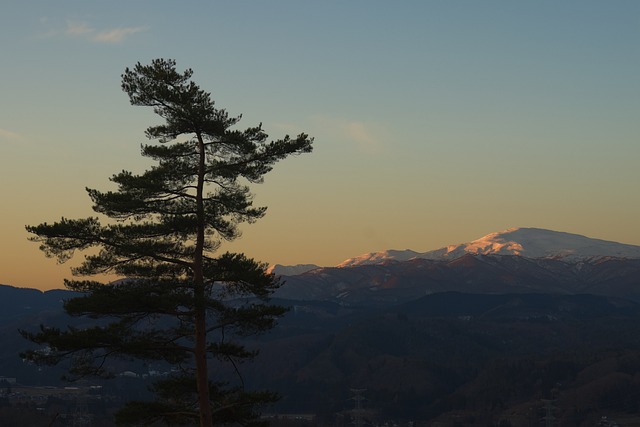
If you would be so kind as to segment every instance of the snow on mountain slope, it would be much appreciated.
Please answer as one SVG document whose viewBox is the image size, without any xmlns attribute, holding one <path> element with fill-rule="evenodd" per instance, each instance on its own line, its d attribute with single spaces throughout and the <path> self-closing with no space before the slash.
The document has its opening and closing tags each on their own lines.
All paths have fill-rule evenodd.
<svg viewBox="0 0 640 427">
<path fill-rule="evenodd" d="M 388 260 L 404 261 L 415 258 L 441 260 L 458 258 L 466 254 L 499 255 L 517 255 L 529 258 L 553 258 L 574 261 L 593 258 L 611 257 L 630 258 L 640 258 L 640 246 L 631 245 L 591 238 L 580 235 L 537 228 L 512 228 L 507 230 L 490 234 L 467 243 L 452 245 L 431 251 L 420 253 L 409 250 L 401 251 L 390 250 L 381 252 L 371 253 L 349 259 L 338 265 L 338 267 L 350 267 L 360 265 L 378 264 Z"/>
<path fill-rule="evenodd" d="M 337 267 L 349 267 L 359 265 L 365 265 L 380 264 L 388 260 L 402 261 L 406 261 L 414 258 L 419 257 L 420 253 L 408 249 L 406 250 L 390 250 L 379 252 L 368 253 L 360 256 L 348 259 L 339 264 Z"/>
<path fill-rule="evenodd" d="M 481 254 L 516 255 L 531 258 L 555 258 L 571 260 L 606 257 L 640 258 L 640 246 L 630 245 L 586 237 L 581 235 L 535 228 L 513 228 L 501 232 L 493 233 L 468 243 L 446 247 L 446 251 L 438 250 L 425 253 L 419 257 L 424 258 L 456 258 L 466 253 Z"/>
</svg>

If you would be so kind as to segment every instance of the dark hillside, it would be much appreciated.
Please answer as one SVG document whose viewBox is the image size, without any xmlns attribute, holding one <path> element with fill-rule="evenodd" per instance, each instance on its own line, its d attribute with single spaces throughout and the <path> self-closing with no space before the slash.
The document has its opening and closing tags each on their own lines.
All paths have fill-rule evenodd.
<svg viewBox="0 0 640 427">
<path fill-rule="evenodd" d="M 640 377 L 632 372 L 640 366 L 640 337 L 636 325 L 640 324 L 640 304 L 631 301 L 590 295 L 554 295 L 534 294 L 482 295 L 445 293 L 432 295 L 353 320 L 336 332 L 322 334 L 320 330 L 284 340 L 274 337 L 263 344 L 262 356 L 258 364 L 249 367 L 249 378 L 263 385 L 276 384 L 284 397 L 279 406 L 283 411 L 326 411 L 327 415 L 352 407 L 350 388 L 367 389 L 367 402 L 382 419 L 446 419 L 448 414 L 463 413 L 488 422 L 513 410 L 520 417 L 540 408 L 541 399 L 553 397 L 570 405 L 559 407 L 558 415 L 579 411 L 583 420 L 608 411 L 634 411 L 630 402 L 612 405 L 608 393 L 596 393 L 600 383 L 607 385 L 606 389 L 640 393 Z M 290 320 L 283 320 L 284 328 Z"/>
<path fill-rule="evenodd" d="M 640 303 L 620 298 L 585 294 L 578 295 L 525 293 L 503 294 L 475 294 L 448 292 L 429 295 L 401 304 L 358 306 L 325 301 L 273 301 L 292 308 L 271 333 L 249 340 L 247 344 L 261 350 L 256 362 L 241 366 L 247 387 L 276 389 L 283 397 L 273 410 L 294 413 L 319 413 L 319 418 L 334 426 L 337 413 L 348 420 L 353 406 L 352 389 L 365 389 L 367 413 L 372 422 L 414 420 L 420 425 L 438 420 L 441 426 L 477 425 L 486 426 L 507 420 L 513 426 L 527 427 L 542 416 L 543 399 L 553 399 L 558 426 L 591 426 L 603 415 L 631 417 L 640 410 Z M 20 383 L 38 385 L 60 385 L 61 368 L 37 368 L 22 362 L 17 354 L 29 345 L 16 331 L 20 328 L 36 328 L 41 323 L 57 325 L 80 324 L 62 313 L 61 301 L 68 293 L 59 290 L 51 296 L 37 291 L 0 286 L 0 299 L 11 313 L 0 327 L 0 376 L 16 377 Z M 130 390 L 146 388 L 141 379 L 130 379 Z M 121 382 L 106 383 L 105 390 L 119 390 Z M 122 369 L 139 370 L 144 367 L 122 365 Z"/>
</svg>

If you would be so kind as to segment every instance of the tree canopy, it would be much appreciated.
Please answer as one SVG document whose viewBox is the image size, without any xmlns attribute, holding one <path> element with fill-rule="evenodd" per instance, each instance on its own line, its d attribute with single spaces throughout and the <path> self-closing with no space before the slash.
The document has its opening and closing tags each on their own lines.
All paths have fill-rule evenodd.
<svg viewBox="0 0 640 427">
<path fill-rule="evenodd" d="M 57 363 L 69 357 L 72 361 L 71 376 L 96 375 L 106 377 L 113 376 L 108 359 L 122 357 L 161 361 L 178 368 L 178 373 L 157 383 L 154 389 L 157 399 L 153 402 L 132 402 L 118 414 L 120 423 L 137 423 L 159 419 L 169 423 L 193 423 L 199 420 L 200 425 L 253 422 L 255 404 L 272 400 L 273 394 L 245 391 L 241 385 L 225 385 L 213 380 L 210 372 L 217 360 L 235 364 L 255 356 L 233 337 L 268 331 L 285 309 L 268 304 L 270 294 L 281 284 L 277 278 L 266 272 L 266 265 L 240 254 L 217 254 L 221 243 L 238 238 L 240 224 L 253 222 L 265 215 L 265 207 L 254 207 L 249 184 L 262 182 L 275 163 L 291 155 L 311 152 L 313 139 L 305 134 L 271 141 L 260 125 L 240 130 L 235 128 L 242 117 L 232 117 L 223 109 L 216 108 L 211 96 L 192 81 L 193 70 L 177 71 L 175 60 L 155 59 L 149 65 L 137 64 L 122 75 L 122 86 L 132 105 L 150 107 L 165 122 L 148 128 L 145 135 L 155 143 L 142 145 L 142 155 L 153 160 L 155 165 L 138 175 L 125 170 L 110 177 L 117 189 L 113 191 L 86 189 L 98 216 L 81 219 L 63 218 L 56 222 L 25 227 L 47 256 L 66 262 L 78 251 L 87 251 L 81 264 L 71 270 L 78 279 L 65 280 L 66 287 L 84 294 L 64 303 L 69 315 L 103 319 L 91 327 L 60 329 L 42 325 L 39 332 L 22 331 L 25 337 L 44 347 L 23 353 L 26 358 L 39 363 Z M 109 273 L 123 278 L 108 284 L 88 277 Z"/>
</svg>

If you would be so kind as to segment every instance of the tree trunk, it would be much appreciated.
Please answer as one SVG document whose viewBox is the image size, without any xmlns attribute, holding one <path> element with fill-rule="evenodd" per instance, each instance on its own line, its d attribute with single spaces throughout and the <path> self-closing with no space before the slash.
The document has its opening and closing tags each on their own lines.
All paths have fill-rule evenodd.
<svg viewBox="0 0 640 427">
<path fill-rule="evenodd" d="M 213 423 L 213 418 L 209 393 L 208 369 L 206 347 L 207 340 L 206 333 L 206 312 L 202 304 L 198 303 L 196 308 L 195 325 L 195 356 L 196 375 L 200 421 L 200 427 L 212 427 Z M 204 287 L 196 285 L 196 289 L 194 291 L 194 295 L 197 300 L 204 302 Z"/>
<path fill-rule="evenodd" d="M 195 356 L 196 377 L 200 418 L 200 427 L 213 427 L 213 417 L 210 399 L 208 373 L 207 352 L 206 297 L 205 292 L 203 263 L 205 232 L 204 203 L 205 151 L 205 146 L 201 134 L 197 133 L 199 155 L 198 176 L 196 193 L 197 225 L 196 244 L 193 263 L 195 322 Z"/>
</svg>

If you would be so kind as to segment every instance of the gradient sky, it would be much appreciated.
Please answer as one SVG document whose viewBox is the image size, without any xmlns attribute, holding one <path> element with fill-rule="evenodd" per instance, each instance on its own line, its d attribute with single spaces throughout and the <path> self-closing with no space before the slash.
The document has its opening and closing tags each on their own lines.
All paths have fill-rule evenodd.
<svg viewBox="0 0 640 427">
<path fill-rule="evenodd" d="M 131 106 L 120 88 L 120 76 L 126 67 L 160 57 L 177 59 L 179 69 L 193 68 L 195 81 L 233 115 L 243 114 L 242 128 L 261 123 L 273 138 L 305 131 L 316 138 L 314 153 L 282 161 L 256 190 L 256 204 L 269 206 L 266 218 L 244 229 L 243 238 L 224 247 L 269 263 L 333 265 L 362 253 L 387 249 L 427 250 L 472 240 L 510 227 L 540 227 L 640 246 L 640 0 L 459 1 L 299 1 L 88 1 L 6 0 L 0 13 L 0 213 L 0 283 L 41 289 L 60 288 L 70 268 L 45 257 L 28 238 L 24 225 L 92 215 L 85 187 L 109 189 L 108 178 L 123 169 L 141 172 L 150 164 L 138 154 L 146 126 L 159 122 L 149 109 Z"/>
</svg>

